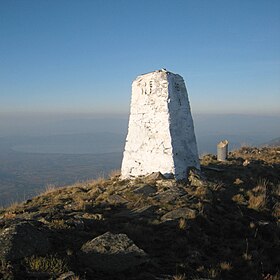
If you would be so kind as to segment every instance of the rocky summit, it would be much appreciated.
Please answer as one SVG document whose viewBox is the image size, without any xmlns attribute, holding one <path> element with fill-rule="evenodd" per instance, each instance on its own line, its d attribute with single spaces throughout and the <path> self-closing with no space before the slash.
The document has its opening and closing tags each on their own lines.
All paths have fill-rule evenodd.
<svg viewBox="0 0 280 280">
<path fill-rule="evenodd" d="M 7 208 L 0 210 L 0 279 L 7 279 L 136 279 L 172 280 L 207 279 L 252 279 L 273 280 L 280 279 L 279 227 L 280 211 L 280 147 L 266 148 L 243 147 L 239 150 L 230 153 L 227 161 L 219 162 L 214 155 L 205 155 L 201 160 L 201 171 L 190 168 L 187 181 L 178 181 L 165 178 L 161 173 L 154 173 L 145 177 L 138 177 L 133 180 L 123 179 L 117 174 L 112 174 L 109 179 L 100 178 L 94 181 L 79 183 L 69 187 L 48 189 L 45 193 L 19 204 L 14 204 Z"/>
</svg>

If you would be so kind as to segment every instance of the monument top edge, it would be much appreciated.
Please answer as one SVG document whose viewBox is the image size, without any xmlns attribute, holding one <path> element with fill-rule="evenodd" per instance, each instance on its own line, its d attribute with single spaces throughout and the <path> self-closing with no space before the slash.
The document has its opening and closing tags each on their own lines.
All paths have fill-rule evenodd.
<svg viewBox="0 0 280 280">
<path fill-rule="evenodd" d="M 136 80 L 144 76 L 148 76 L 150 75 L 162 73 L 166 73 L 168 75 L 174 75 L 178 76 L 176 75 L 180 76 L 180 75 L 173 73 L 164 68 L 157 70 L 141 74 L 138 76 L 137 76 Z"/>
<path fill-rule="evenodd" d="M 150 74 L 154 73 L 158 73 L 162 72 L 167 73 L 171 73 L 171 72 L 164 68 L 162 68 L 157 70 L 156 70 L 141 74 L 139 75 L 141 76 Z M 173 72 L 172 74 L 174 74 Z"/>
</svg>

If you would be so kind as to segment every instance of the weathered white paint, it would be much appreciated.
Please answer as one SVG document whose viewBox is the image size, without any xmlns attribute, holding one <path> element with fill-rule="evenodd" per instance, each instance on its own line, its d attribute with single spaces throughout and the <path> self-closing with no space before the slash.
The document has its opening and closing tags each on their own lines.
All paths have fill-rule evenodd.
<svg viewBox="0 0 280 280">
<path fill-rule="evenodd" d="M 170 176 L 174 175 L 176 179 L 185 179 L 187 168 L 193 166 L 200 169 L 195 135 L 187 92 L 183 78 L 180 75 L 174 74 L 163 69 L 139 76 L 135 80 L 132 85 L 132 91 L 131 108 L 128 131 L 122 165 L 122 178 L 129 178 L 148 174 L 159 171 L 166 176 Z"/>
</svg>

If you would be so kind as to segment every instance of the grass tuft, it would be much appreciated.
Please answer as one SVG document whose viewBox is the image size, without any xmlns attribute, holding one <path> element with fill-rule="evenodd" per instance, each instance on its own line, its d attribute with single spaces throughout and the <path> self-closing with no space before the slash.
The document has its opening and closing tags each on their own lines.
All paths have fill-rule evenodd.
<svg viewBox="0 0 280 280">
<path fill-rule="evenodd" d="M 55 191 L 56 190 L 56 186 L 53 184 L 50 184 L 46 185 L 44 192 L 42 194 L 44 195 L 49 194 Z"/>
<path fill-rule="evenodd" d="M 178 228 L 181 230 L 185 230 L 187 226 L 186 220 L 184 218 L 180 218 L 178 224 Z"/>
<path fill-rule="evenodd" d="M 185 274 L 176 274 L 178 275 L 174 275 L 172 278 L 172 280 L 186 280 L 186 278 Z"/>
<path fill-rule="evenodd" d="M 248 207 L 255 210 L 261 210 L 265 209 L 267 202 L 267 187 L 269 183 L 268 180 L 264 179 L 259 179 L 257 183 L 257 186 L 250 191 L 247 192 L 247 194 L 249 198 L 249 203 Z"/>
<path fill-rule="evenodd" d="M 225 271 L 228 271 L 232 269 L 233 268 L 231 264 L 232 263 L 226 262 L 221 262 L 220 264 L 220 268 Z"/>
<path fill-rule="evenodd" d="M 41 256 L 35 256 L 27 257 L 24 259 L 24 263 L 27 268 L 31 271 L 40 272 L 45 272 L 50 274 L 59 275 L 68 271 L 69 271 L 67 263 L 64 259 L 61 258 L 56 255 L 48 255 L 43 257 Z"/>
<path fill-rule="evenodd" d="M 120 177 L 121 175 L 121 170 L 119 169 L 115 169 L 111 171 L 110 170 L 109 177 L 111 179 L 116 179 Z"/>
</svg>

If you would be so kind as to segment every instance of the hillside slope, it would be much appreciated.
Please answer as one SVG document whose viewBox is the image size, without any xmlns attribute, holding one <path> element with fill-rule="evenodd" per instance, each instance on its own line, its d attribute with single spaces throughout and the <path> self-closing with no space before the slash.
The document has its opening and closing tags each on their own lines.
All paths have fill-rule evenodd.
<svg viewBox="0 0 280 280">
<path fill-rule="evenodd" d="M 280 279 L 279 229 L 280 209 L 280 147 L 273 148 L 243 148 L 230 154 L 229 160 L 225 162 L 217 162 L 214 155 L 206 155 L 201 159 L 202 173 L 195 170 L 190 171 L 189 182 L 177 182 L 172 179 L 166 179 L 160 174 L 156 174 L 134 180 L 122 180 L 116 175 L 107 180 L 101 179 L 94 181 L 79 183 L 73 186 L 52 190 L 23 203 L 0 210 L 0 278 L 5 279 L 172 279 L 260 279 L 272 280 Z"/>
</svg>

